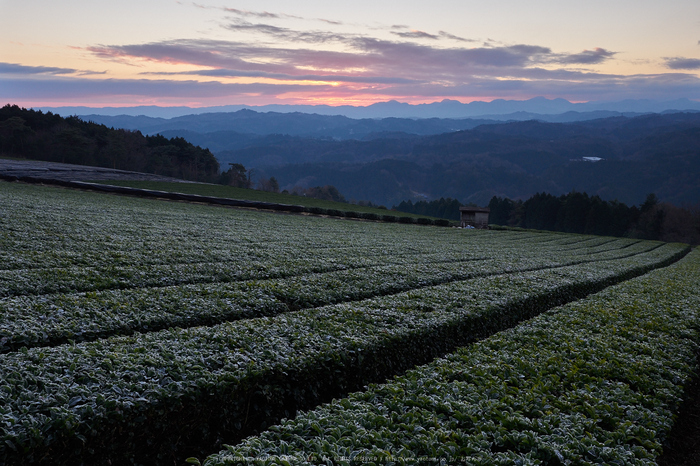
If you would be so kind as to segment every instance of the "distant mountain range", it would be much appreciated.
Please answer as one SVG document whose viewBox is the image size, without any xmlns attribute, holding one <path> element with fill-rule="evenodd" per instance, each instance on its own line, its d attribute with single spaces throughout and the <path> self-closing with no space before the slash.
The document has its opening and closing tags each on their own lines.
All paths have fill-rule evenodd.
<svg viewBox="0 0 700 466">
<path fill-rule="evenodd" d="M 209 113 L 176 117 L 168 119 L 139 116 L 114 116 L 92 115 L 81 116 L 81 119 L 103 124 L 109 127 L 138 130 L 146 134 L 180 135 L 187 138 L 194 137 L 194 133 L 207 136 L 204 138 L 222 141 L 221 135 L 236 133 L 261 136 L 274 134 L 329 139 L 360 139 L 383 133 L 404 133 L 408 135 L 430 135 L 469 129 L 484 124 L 500 122 L 486 119 L 413 119 L 407 118 L 357 119 L 336 115 L 332 116 L 294 112 L 296 113 L 260 112 L 244 109 L 235 112 L 223 113 Z M 209 143 L 204 143 L 213 151 L 232 148 L 225 145 L 221 147 L 209 147 Z"/>
<path fill-rule="evenodd" d="M 465 104 L 454 100 L 444 100 L 440 102 L 414 105 L 395 101 L 376 103 L 368 106 L 280 105 L 251 106 L 237 105 L 195 108 L 185 107 L 162 107 L 152 106 L 95 108 L 89 107 L 42 107 L 38 109 L 66 116 L 104 115 L 109 116 L 127 115 L 132 116 L 147 116 L 157 118 L 171 118 L 195 114 L 236 112 L 244 108 L 261 112 L 293 113 L 297 112 L 322 115 L 339 115 L 357 119 L 364 118 L 478 118 L 504 120 L 514 120 L 533 119 L 533 115 L 557 115 L 569 112 L 584 113 L 599 112 L 630 113 L 659 113 L 670 110 L 677 111 L 700 110 L 700 102 L 684 99 L 669 101 L 646 100 L 602 101 L 598 102 L 572 103 L 564 99 L 548 99 L 541 97 L 521 101 L 497 99 L 490 102 L 477 101 Z M 600 114 L 596 118 L 613 115 Z M 568 118 L 576 117 L 571 114 Z"/>
<path fill-rule="evenodd" d="M 335 185 L 347 199 L 366 200 L 390 206 L 405 200 L 429 200 L 448 197 L 485 206 L 493 196 L 525 199 L 540 191 L 557 195 L 576 190 L 635 205 L 642 203 L 648 193 L 655 192 L 661 200 L 679 205 L 700 203 L 700 104 L 686 99 L 671 102 L 627 101 L 610 104 L 573 104 L 561 99 L 539 99 L 524 101 L 500 101 L 463 104 L 453 101 L 414 106 L 392 102 L 365 107 L 342 107 L 360 113 L 404 115 L 381 118 L 352 118 L 346 115 L 323 115 L 318 112 L 331 107 L 313 107 L 316 113 L 299 112 L 299 107 L 283 107 L 294 112 L 256 111 L 250 109 L 184 115 L 171 118 L 121 115 L 88 115 L 81 118 L 114 127 L 181 138 L 212 151 L 225 171 L 230 163 L 240 163 L 253 171 L 253 179 L 276 177 L 282 189 Z M 418 118 L 414 115 L 447 114 L 471 113 L 480 117 Z"/>
<path fill-rule="evenodd" d="M 617 117 L 573 123 L 554 123 L 531 121 L 483 125 L 470 130 L 427 136 L 336 141 L 278 136 L 245 148 L 216 154 L 220 161 L 241 163 L 255 169 L 257 175 L 276 178 L 282 188 L 333 184 L 349 199 L 366 199 L 389 206 L 397 204 L 402 200 L 427 200 L 450 197 L 484 206 L 494 196 L 525 200 L 539 191 L 559 195 L 575 190 L 599 195 L 606 200 L 618 200 L 629 205 L 640 205 L 649 193 L 656 193 L 661 200 L 678 205 L 700 205 L 700 113 L 647 114 L 636 118 Z"/>
</svg>

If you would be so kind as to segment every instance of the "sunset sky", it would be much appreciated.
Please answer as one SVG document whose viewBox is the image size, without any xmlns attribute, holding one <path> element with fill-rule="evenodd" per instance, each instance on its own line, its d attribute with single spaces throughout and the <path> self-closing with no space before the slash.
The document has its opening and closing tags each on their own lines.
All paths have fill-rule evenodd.
<svg viewBox="0 0 700 466">
<path fill-rule="evenodd" d="M 83 105 L 89 106 L 182 105 L 189 106 L 291 104 L 365 105 L 394 99 L 402 102 L 423 103 L 451 99 L 467 102 L 500 98 L 522 100 L 534 97 L 563 98 L 574 102 L 642 98 L 669 100 L 684 97 L 700 101 L 700 0 L 529 0 L 440 0 L 266 1 L 199 0 L 195 2 L 168 0 L 0 0 L 0 101 L 28 107 Z"/>
</svg>

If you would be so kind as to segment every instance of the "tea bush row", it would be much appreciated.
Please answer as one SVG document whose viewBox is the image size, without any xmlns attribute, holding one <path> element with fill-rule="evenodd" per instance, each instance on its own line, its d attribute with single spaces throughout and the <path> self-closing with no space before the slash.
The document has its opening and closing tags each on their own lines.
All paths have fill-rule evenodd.
<svg viewBox="0 0 700 466">
<path fill-rule="evenodd" d="M 663 255 L 676 246 L 658 247 L 660 243 L 638 243 L 625 248 L 602 250 L 598 248 L 578 249 L 576 254 L 551 257 L 543 251 L 536 249 L 517 254 L 506 254 L 497 259 L 484 259 L 461 262 L 421 263 L 418 258 L 395 265 L 356 268 L 323 273 L 305 274 L 277 279 L 129 289 L 43 295 L 29 295 L 0 299 L 0 352 L 14 351 L 22 347 L 52 346 L 70 341 L 89 341 L 104 337 L 159 330 L 174 326 L 185 327 L 216 324 L 240 319 L 274 315 L 301 309 L 392 294 L 419 288 L 506 272 L 510 273 L 603 260 L 617 259 L 636 254 Z M 300 261 L 299 270 L 309 266 L 309 261 Z"/>
<path fill-rule="evenodd" d="M 693 377 L 700 340 L 700 295 L 697 291 L 700 280 L 700 254 L 695 252 L 675 265 L 609 288 L 591 297 L 549 311 L 534 319 L 416 369 L 384 385 L 378 385 L 305 413 L 207 458 L 205 466 L 235 465 L 453 464 L 490 465 L 533 464 L 588 464 L 655 465 L 682 401 L 684 385 Z"/>
<path fill-rule="evenodd" d="M 148 464 L 164 462 L 173 455 L 200 453 L 213 447 L 220 438 L 241 438 L 301 409 L 305 409 L 407 369 L 532 316 L 549 307 L 578 298 L 629 277 L 673 261 L 687 253 L 687 248 L 671 246 L 626 258 L 585 263 L 574 266 L 486 277 L 357 302 L 312 309 L 263 318 L 242 320 L 216 326 L 169 330 L 53 347 L 26 349 L 0 356 L 0 462 L 67 464 L 110 460 L 117 463 L 137 458 Z"/>
</svg>

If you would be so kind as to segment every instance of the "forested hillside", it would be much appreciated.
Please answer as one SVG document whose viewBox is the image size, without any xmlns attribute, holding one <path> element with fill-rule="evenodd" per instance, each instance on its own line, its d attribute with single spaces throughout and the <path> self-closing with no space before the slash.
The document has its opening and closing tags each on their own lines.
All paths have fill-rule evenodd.
<svg viewBox="0 0 700 466">
<path fill-rule="evenodd" d="M 76 163 L 147 172 L 190 179 L 231 183 L 230 176 L 217 177 L 218 163 L 225 167 L 232 163 L 246 168 L 246 186 L 258 186 L 260 182 L 274 178 L 281 191 L 298 192 L 318 186 L 333 185 L 346 199 L 367 201 L 380 205 L 397 205 L 404 201 L 420 202 L 448 198 L 484 206 L 494 197 L 525 200 L 543 191 L 558 197 L 576 190 L 609 202 L 617 201 L 630 205 L 641 205 L 650 192 L 656 193 L 660 201 L 680 207 L 697 204 L 700 196 L 700 113 L 649 114 L 632 118 L 623 116 L 570 123 L 530 121 L 484 124 L 466 130 L 454 131 L 472 125 L 477 121 L 439 119 L 417 120 L 398 119 L 366 120 L 299 114 L 263 114 L 248 110 L 229 114 L 211 114 L 171 120 L 135 117 L 131 120 L 174 127 L 180 122 L 188 127 L 149 137 L 133 129 L 112 130 L 103 125 L 7 106 L 0 111 L 0 152 L 7 156 Z M 440 130 L 448 132 L 432 135 L 419 134 Z"/>
<path fill-rule="evenodd" d="M 548 192 L 558 196 L 574 190 L 600 196 L 604 200 L 618 200 L 629 205 L 641 205 L 648 193 L 655 192 L 661 201 L 681 205 L 698 203 L 700 194 L 700 114 L 671 114 L 628 118 L 622 117 L 569 124 L 548 123 L 533 121 L 483 125 L 474 129 L 424 137 L 402 138 L 391 136 L 369 141 L 339 141 L 309 142 L 302 139 L 278 141 L 216 155 L 254 168 L 268 176 L 274 176 L 283 188 L 308 181 L 334 185 L 349 198 L 361 198 L 388 205 L 410 199 L 414 201 L 447 198 L 484 205 L 494 196 L 525 200 L 538 192 Z"/>
<path fill-rule="evenodd" d="M 218 180 L 219 163 L 210 151 L 194 145 L 181 138 L 169 139 L 161 135 L 145 136 L 139 131 L 109 128 L 104 125 L 84 121 L 76 117 L 65 118 L 51 113 L 24 109 L 17 106 L 6 105 L 0 111 L 0 155 L 18 158 L 104 167 L 150 173 L 184 179 L 209 182 Z"/>
<path fill-rule="evenodd" d="M 661 201 L 679 205 L 696 203 L 700 196 L 700 156 L 700 113 L 673 113 L 610 117 L 565 123 L 554 123 L 534 120 L 502 122 L 484 120 L 432 119 L 415 120 L 396 118 L 354 120 L 346 117 L 302 114 L 258 113 L 248 109 L 232 113 L 215 113 L 167 119 L 142 117 L 99 117 L 110 124 L 183 139 L 211 150 L 222 165 L 237 163 L 254 170 L 256 177 L 275 178 L 282 189 L 305 188 L 332 184 L 349 199 L 364 199 L 378 204 L 395 205 L 407 200 L 417 201 L 447 198 L 484 205 L 494 196 L 525 200 L 539 191 L 560 195 L 576 190 L 633 205 L 641 204 L 649 192 L 656 192 Z"/>
</svg>

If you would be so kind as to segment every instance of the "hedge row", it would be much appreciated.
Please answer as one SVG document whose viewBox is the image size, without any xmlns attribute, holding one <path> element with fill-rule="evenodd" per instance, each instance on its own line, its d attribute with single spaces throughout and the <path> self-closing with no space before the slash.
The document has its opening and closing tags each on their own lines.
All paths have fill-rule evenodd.
<svg viewBox="0 0 700 466">
<path fill-rule="evenodd" d="M 222 438 L 235 439 L 264 428 L 278 419 L 390 376 L 479 338 L 512 325 L 547 308 L 577 298 L 634 275 L 671 262 L 687 253 L 687 248 L 669 246 L 641 255 L 562 268 L 487 277 L 358 302 L 289 313 L 270 318 L 249 319 L 205 328 L 176 329 L 49 348 L 37 348 L 0 355 L 0 462 L 13 463 L 75 464 L 100 462 L 125 463 L 136 458 L 145 464 L 165 463 L 212 450 Z"/>
<path fill-rule="evenodd" d="M 301 246 L 293 248 L 283 245 L 279 247 L 272 241 L 263 245 L 249 245 L 237 248 L 235 256 L 217 261 L 185 262 L 189 256 L 185 255 L 176 262 L 168 264 L 142 262 L 134 264 L 122 265 L 127 259 L 120 256 L 118 264 L 110 263 L 103 256 L 102 263 L 96 266 L 31 267 L 18 269 L 8 257 L 12 252 L 12 245 L 6 245 L 4 266 L 8 268 L 0 271 L 0 298 L 21 295 L 92 291 L 146 287 L 156 287 L 290 277 L 310 273 L 319 273 L 389 264 L 403 264 L 408 265 L 439 262 L 478 260 L 496 254 L 493 244 L 471 242 L 468 250 L 452 250 L 446 254 L 422 248 L 408 252 L 404 250 L 382 250 L 373 252 L 359 244 L 352 248 L 333 248 L 306 250 Z M 633 246 L 633 240 L 626 239 L 610 243 L 585 245 L 585 252 L 574 248 L 557 251 L 562 255 L 572 255 L 599 254 Z M 75 244 L 72 249 L 74 255 L 82 252 L 79 244 Z M 498 256 L 507 255 L 507 248 L 501 247 Z M 530 248 L 542 249 L 542 245 L 530 244 Z M 548 246 L 556 247 L 562 243 L 556 242 Z M 233 248 L 229 246 L 228 252 L 229 256 Z M 488 250 L 483 246 L 492 246 Z M 639 250 L 638 245 L 632 250 Z M 520 250 L 521 254 L 529 251 Z"/>
<path fill-rule="evenodd" d="M 694 376 L 700 339 L 700 295 L 697 291 L 700 278 L 700 253 L 695 252 L 677 264 L 605 290 L 586 299 L 551 310 L 541 316 L 409 372 L 388 383 L 325 405 L 207 458 L 204 465 L 409 464 L 468 464 L 472 465 L 569 464 L 655 465 L 680 405 L 684 386 Z"/>
<path fill-rule="evenodd" d="M 22 347 L 53 346 L 71 341 L 89 341 L 110 336 L 165 329 L 173 326 L 186 327 L 217 324 L 240 319 L 275 315 L 300 309 L 393 294 L 418 288 L 507 272 L 512 273 L 625 257 L 643 253 L 664 255 L 669 246 L 659 248 L 660 243 L 638 243 L 625 248 L 615 249 L 590 248 L 576 249 L 569 255 L 562 254 L 553 258 L 542 252 L 536 255 L 531 251 L 514 251 L 502 254 L 501 258 L 439 263 L 404 262 L 399 265 L 368 267 L 314 274 L 305 274 L 278 279 L 130 289 L 47 295 L 19 296 L 0 300 L 0 352 L 15 351 Z"/>
</svg>

